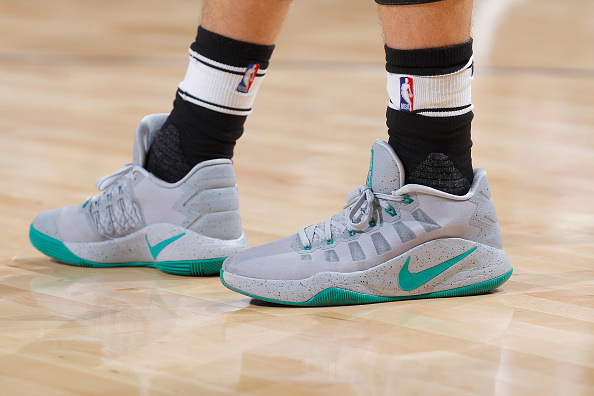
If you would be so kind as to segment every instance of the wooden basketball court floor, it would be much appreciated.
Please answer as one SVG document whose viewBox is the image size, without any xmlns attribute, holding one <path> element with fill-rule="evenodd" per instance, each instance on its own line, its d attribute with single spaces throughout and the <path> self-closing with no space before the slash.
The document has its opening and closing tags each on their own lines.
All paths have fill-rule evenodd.
<svg viewBox="0 0 594 396">
<path fill-rule="evenodd" d="M 473 297 L 411 301 L 359 306 L 299 309 L 258 303 L 224 288 L 216 277 L 199 278 L 177 277 L 149 269 L 86 269 L 59 264 L 38 253 L 28 242 L 28 227 L 36 213 L 55 207 L 80 203 L 95 192 L 93 181 L 130 161 L 133 135 L 139 119 L 147 113 L 168 112 L 178 83 L 186 72 L 187 50 L 199 19 L 200 1 L 1 0 L 0 9 L 0 395 L 206 395 L 231 394 L 256 395 L 594 395 L 594 43 L 594 3 L 590 0 L 476 0 L 474 24 L 476 72 L 473 90 L 476 117 L 473 126 L 475 165 L 488 171 L 508 253 L 516 270 L 511 279 L 494 293 Z M 302 226 L 322 221 L 342 208 L 344 194 L 365 181 L 370 146 L 375 138 L 385 138 L 384 114 L 387 101 L 381 36 L 372 0 L 298 0 L 291 9 L 268 75 L 235 153 L 244 227 L 253 246 L 294 233 Z"/>
</svg>

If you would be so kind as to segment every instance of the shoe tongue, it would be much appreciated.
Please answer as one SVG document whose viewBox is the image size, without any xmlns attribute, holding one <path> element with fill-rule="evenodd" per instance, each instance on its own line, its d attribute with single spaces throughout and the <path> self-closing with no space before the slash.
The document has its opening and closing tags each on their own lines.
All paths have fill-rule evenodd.
<svg viewBox="0 0 594 396">
<path fill-rule="evenodd" d="M 378 193 L 389 194 L 393 191 L 397 190 L 404 185 L 404 167 L 390 145 L 383 141 L 378 139 L 374 144 L 371 151 L 371 156 L 370 167 L 367 178 L 367 183 L 374 192 Z"/>
<path fill-rule="evenodd" d="M 155 138 L 155 137 L 167 119 L 169 114 L 154 114 L 144 117 L 141 121 L 136 132 L 133 153 L 133 164 L 138 166 L 145 167 L 149 149 Z"/>
</svg>

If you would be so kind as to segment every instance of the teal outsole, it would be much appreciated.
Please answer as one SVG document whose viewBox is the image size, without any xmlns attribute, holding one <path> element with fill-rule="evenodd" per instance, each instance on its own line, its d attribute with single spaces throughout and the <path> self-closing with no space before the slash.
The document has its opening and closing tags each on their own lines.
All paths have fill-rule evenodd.
<svg viewBox="0 0 594 396">
<path fill-rule="evenodd" d="M 301 302 L 284 301 L 266 298 L 251 294 L 235 288 L 224 281 L 224 271 L 221 269 L 221 281 L 227 288 L 250 297 L 260 300 L 277 304 L 308 307 L 325 306 L 354 305 L 418 299 L 468 296 L 482 294 L 492 291 L 509 279 L 513 271 L 513 269 L 505 274 L 493 279 L 473 285 L 437 292 L 417 295 L 388 297 L 368 295 L 339 288 L 329 288 L 317 294 L 309 300 Z"/>
<path fill-rule="evenodd" d="M 156 268 L 166 273 L 177 275 L 194 276 L 199 276 L 214 275 L 220 272 L 224 258 L 220 258 L 200 260 L 176 261 L 150 262 L 101 263 L 87 260 L 79 257 L 74 254 L 60 241 L 38 231 L 31 224 L 29 235 L 30 241 L 39 251 L 56 260 L 67 264 L 84 267 L 101 268 L 132 267 L 145 267 Z"/>
</svg>

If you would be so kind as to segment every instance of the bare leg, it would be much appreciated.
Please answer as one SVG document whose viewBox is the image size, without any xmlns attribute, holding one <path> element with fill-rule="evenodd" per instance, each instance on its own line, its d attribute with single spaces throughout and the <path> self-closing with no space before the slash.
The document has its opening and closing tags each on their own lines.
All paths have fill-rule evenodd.
<svg viewBox="0 0 594 396">
<path fill-rule="evenodd" d="M 396 6 L 389 6 L 379 5 L 378 8 L 386 43 L 389 47 L 397 49 L 416 49 L 448 46 L 469 41 L 472 11 L 472 0 L 447 0 L 439 2 L 418 5 Z"/>
<path fill-rule="evenodd" d="M 281 28 L 292 0 L 204 0 L 201 25 L 206 29 L 221 35 L 237 40 L 263 45 L 273 45 Z"/>
</svg>

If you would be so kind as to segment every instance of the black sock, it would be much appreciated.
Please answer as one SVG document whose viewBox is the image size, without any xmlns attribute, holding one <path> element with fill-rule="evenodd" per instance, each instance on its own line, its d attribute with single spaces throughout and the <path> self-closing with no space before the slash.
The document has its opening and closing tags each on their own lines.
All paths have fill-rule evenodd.
<svg viewBox="0 0 594 396">
<path fill-rule="evenodd" d="M 195 42 L 190 46 L 190 63 L 186 77 L 178 89 L 171 113 L 149 150 L 146 169 L 167 182 L 175 182 L 181 179 L 197 164 L 206 160 L 222 158 L 232 158 L 235 144 L 243 132 L 243 125 L 251 109 L 256 88 L 248 95 L 254 81 L 263 79 L 274 47 L 247 43 L 225 37 L 199 27 Z M 204 92 L 204 80 L 211 84 L 209 89 L 213 92 Z"/>
<path fill-rule="evenodd" d="M 406 78 L 410 87 L 411 95 L 410 100 L 400 99 L 405 93 L 399 92 L 397 86 L 391 93 L 391 102 L 387 112 L 387 121 L 389 142 L 404 165 L 406 183 L 422 184 L 451 194 L 462 195 L 467 193 L 473 181 L 473 172 L 471 156 L 471 122 L 473 118 L 472 106 L 469 102 L 470 77 L 472 73 L 472 40 L 463 44 L 447 47 L 416 50 L 396 50 L 386 46 L 386 70 L 391 73 L 396 84 Z M 464 85 L 466 96 L 462 98 L 455 98 L 452 90 L 443 94 L 449 96 L 442 107 L 440 92 L 434 93 L 427 89 L 419 96 L 423 84 L 433 84 L 426 77 L 437 78 L 448 75 L 449 79 L 458 78 L 455 83 Z M 466 74 L 455 77 L 450 77 L 457 72 Z M 418 92 L 411 92 L 419 85 Z M 451 106 L 452 102 L 461 106 Z"/>
<path fill-rule="evenodd" d="M 473 172 L 471 156 L 471 150 L 470 125 L 473 118 L 472 112 L 457 116 L 449 117 L 429 117 L 397 111 L 389 108 L 387 112 L 387 124 L 397 126 L 389 129 L 389 142 L 404 165 L 405 171 L 405 184 L 422 184 L 451 194 L 464 195 L 469 189 L 473 179 Z"/>
</svg>

